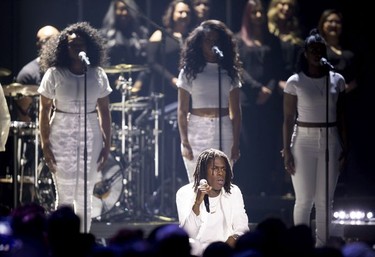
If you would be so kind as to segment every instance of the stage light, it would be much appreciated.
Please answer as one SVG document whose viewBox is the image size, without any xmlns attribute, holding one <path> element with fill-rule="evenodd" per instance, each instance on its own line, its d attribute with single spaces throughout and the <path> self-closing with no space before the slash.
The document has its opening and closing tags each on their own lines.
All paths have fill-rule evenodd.
<svg viewBox="0 0 375 257">
<path fill-rule="evenodd" d="M 354 209 L 356 210 L 342 210 L 334 211 L 333 214 L 333 219 L 340 222 L 341 221 L 354 222 L 358 221 L 367 222 L 371 221 L 374 217 L 372 211 L 362 210 Z"/>
</svg>

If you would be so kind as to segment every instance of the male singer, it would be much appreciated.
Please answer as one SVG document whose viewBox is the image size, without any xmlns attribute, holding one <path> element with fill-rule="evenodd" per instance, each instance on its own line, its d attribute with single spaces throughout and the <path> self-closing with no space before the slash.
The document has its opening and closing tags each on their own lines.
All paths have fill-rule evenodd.
<svg viewBox="0 0 375 257">
<path fill-rule="evenodd" d="M 176 194 L 176 200 L 179 222 L 181 227 L 185 229 L 188 233 L 192 243 L 192 255 L 201 256 L 204 250 L 211 242 L 218 241 L 223 241 L 234 247 L 236 239 L 249 230 L 248 221 L 248 217 L 245 208 L 242 193 L 238 186 L 231 183 L 233 175 L 229 159 L 222 151 L 210 148 L 205 150 L 198 156 L 196 168 L 194 172 L 194 181 L 180 188 Z"/>
</svg>

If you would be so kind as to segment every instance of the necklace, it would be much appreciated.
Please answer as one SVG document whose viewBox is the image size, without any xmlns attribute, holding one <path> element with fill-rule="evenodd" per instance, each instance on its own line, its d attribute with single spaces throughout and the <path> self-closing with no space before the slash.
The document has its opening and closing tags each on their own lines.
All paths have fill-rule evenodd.
<svg viewBox="0 0 375 257">
<path fill-rule="evenodd" d="M 210 212 L 211 214 L 216 213 L 216 212 L 218 209 L 220 205 L 221 194 L 215 197 L 209 197 L 210 207 Z"/>
<path fill-rule="evenodd" d="M 311 78 L 311 82 L 318 91 L 321 96 L 324 96 L 325 85 L 326 84 L 322 83 L 322 79 L 317 79 Z"/>
</svg>

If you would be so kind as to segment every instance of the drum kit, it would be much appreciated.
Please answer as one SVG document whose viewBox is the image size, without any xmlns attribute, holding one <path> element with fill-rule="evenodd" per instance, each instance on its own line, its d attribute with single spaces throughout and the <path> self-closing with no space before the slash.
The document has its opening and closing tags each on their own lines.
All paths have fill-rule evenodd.
<svg viewBox="0 0 375 257">
<path fill-rule="evenodd" d="M 37 177 L 36 170 L 40 155 L 39 150 L 37 120 L 36 121 L 38 107 L 39 95 L 37 91 L 38 85 L 26 85 L 18 83 L 12 83 L 2 87 L 5 96 L 7 100 L 12 119 L 9 134 L 12 138 L 13 156 L 12 162 L 13 172 L 11 175 L 8 167 L 6 175 L 0 178 L 0 182 L 13 184 L 13 204 L 15 207 L 19 203 L 24 203 L 28 201 L 34 201 L 36 196 L 34 188 L 37 186 Z M 0 74 L 4 73 L 4 69 L 0 69 Z"/>
<path fill-rule="evenodd" d="M 155 92 L 149 96 L 140 96 L 136 97 L 132 95 L 132 89 L 133 83 L 131 75 L 132 72 L 143 71 L 148 68 L 140 65 L 120 64 L 103 69 L 107 74 L 119 74 L 115 88 L 121 92 L 121 102 L 110 103 L 110 112 L 121 112 L 121 124 L 112 123 L 112 144 L 111 155 L 105 166 L 101 180 L 95 184 L 94 191 L 95 200 L 94 205 L 101 207 L 100 211 L 93 209 L 97 216 L 94 215 L 94 220 L 98 221 L 119 219 L 138 220 L 146 220 L 148 215 L 144 208 L 147 197 L 152 195 L 152 177 L 157 176 L 158 162 L 158 140 L 159 136 L 158 113 L 158 102 L 164 95 Z M 152 116 L 153 124 L 150 123 L 150 116 Z M 102 204 L 96 204 L 99 198 Z"/>
</svg>

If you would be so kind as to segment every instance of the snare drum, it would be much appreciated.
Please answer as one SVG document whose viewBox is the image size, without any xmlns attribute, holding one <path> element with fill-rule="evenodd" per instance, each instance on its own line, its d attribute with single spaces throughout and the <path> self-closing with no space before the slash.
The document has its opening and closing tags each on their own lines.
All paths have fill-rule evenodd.
<svg viewBox="0 0 375 257">
<path fill-rule="evenodd" d="M 14 135 L 22 136 L 26 136 L 35 135 L 36 127 L 36 123 L 34 122 L 13 121 L 12 121 L 11 123 L 11 127 L 10 132 Z"/>
</svg>

